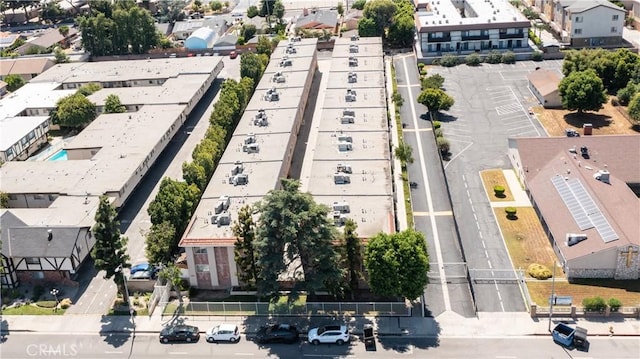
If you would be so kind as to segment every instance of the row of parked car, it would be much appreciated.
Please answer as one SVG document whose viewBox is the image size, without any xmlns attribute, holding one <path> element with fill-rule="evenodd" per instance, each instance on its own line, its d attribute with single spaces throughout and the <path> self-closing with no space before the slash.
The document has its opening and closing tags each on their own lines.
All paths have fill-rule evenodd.
<svg viewBox="0 0 640 359">
<path fill-rule="evenodd" d="M 272 324 L 261 327 L 255 335 L 255 341 L 261 344 L 272 343 L 286 343 L 290 344 L 299 342 L 300 337 L 300 333 L 294 325 L 279 323 L 281 324 Z M 346 325 L 328 325 L 310 329 L 308 333 L 308 342 L 315 345 L 324 344 L 333 344 L 342 345 L 350 341 L 351 335 Z M 195 326 L 185 325 L 176 325 L 163 328 L 158 339 L 163 343 L 176 342 L 195 342 L 199 340 L 200 336 L 199 328 Z M 238 326 L 234 324 L 220 324 L 206 331 L 205 336 L 206 341 L 210 343 L 223 342 L 237 343 L 240 339 L 240 332 Z"/>
</svg>

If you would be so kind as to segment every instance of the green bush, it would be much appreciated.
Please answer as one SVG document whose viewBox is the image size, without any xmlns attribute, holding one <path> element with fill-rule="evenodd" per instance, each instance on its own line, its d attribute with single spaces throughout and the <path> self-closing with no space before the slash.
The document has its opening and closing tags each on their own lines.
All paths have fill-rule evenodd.
<svg viewBox="0 0 640 359">
<path fill-rule="evenodd" d="M 501 62 L 502 60 L 502 54 L 497 50 L 493 50 L 486 56 L 485 61 L 486 63 L 495 64 L 497 64 Z"/>
<path fill-rule="evenodd" d="M 437 138 L 442 137 L 443 137 L 444 133 L 443 135 L 443 130 L 442 128 L 439 128 L 435 129 L 434 133 Z"/>
<path fill-rule="evenodd" d="M 418 65 L 417 65 L 419 70 L 422 70 L 425 66 L 425 64 L 423 63 L 418 63 Z"/>
<path fill-rule="evenodd" d="M 527 274 L 533 278 L 540 280 L 544 280 L 548 279 L 552 277 L 552 273 L 550 269 L 545 266 L 540 264 L 534 263 L 529 266 L 527 270 Z"/>
<path fill-rule="evenodd" d="M 496 197 L 504 197 L 505 190 L 506 190 L 504 186 L 500 185 L 495 185 L 493 189 Z"/>
<path fill-rule="evenodd" d="M 56 301 L 37 301 L 35 304 L 40 307 L 45 308 L 55 308 L 57 304 Z"/>
<path fill-rule="evenodd" d="M 506 207 L 505 210 L 505 212 L 507 216 L 507 218 L 512 219 L 516 219 L 517 217 L 517 209 L 514 207 Z"/>
<path fill-rule="evenodd" d="M 622 305 L 621 301 L 615 298 L 610 298 L 608 301 L 608 305 L 610 308 L 612 312 L 617 312 Z"/>
<path fill-rule="evenodd" d="M 606 307 L 606 303 L 604 299 L 600 297 L 596 296 L 597 297 L 588 297 L 583 299 L 582 304 L 584 308 L 585 311 L 592 312 L 600 312 L 604 311 Z"/>
<path fill-rule="evenodd" d="M 441 126 L 441 122 L 439 121 L 434 121 L 433 120 L 432 125 L 434 129 L 439 129 Z"/>
<path fill-rule="evenodd" d="M 441 153 L 441 154 L 445 155 L 449 153 L 450 149 L 450 145 L 448 140 L 446 138 L 442 137 L 438 137 L 437 139 L 436 137 L 436 142 L 437 146 Z"/>
<path fill-rule="evenodd" d="M 40 298 L 45 292 L 45 291 L 44 287 L 40 285 L 36 285 L 33 290 L 33 294 L 32 299 L 34 302 L 38 301 Z"/>
<path fill-rule="evenodd" d="M 449 54 L 442 56 L 442 57 L 439 62 L 440 65 L 444 67 L 453 67 L 457 65 L 458 63 L 458 58 L 454 55 L 450 55 Z"/>
<path fill-rule="evenodd" d="M 632 80 L 627 83 L 625 87 L 619 90 L 616 95 L 619 102 L 622 106 L 627 106 L 631 100 L 640 88 L 640 86 Z"/>
<path fill-rule="evenodd" d="M 465 59 L 465 63 L 469 66 L 478 66 L 481 64 L 482 60 L 478 53 L 472 53 L 468 55 L 467 55 Z"/>
<path fill-rule="evenodd" d="M 516 57 L 514 53 L 510 51 L 506 51 L 508 52 L 503 53 L 501 58 L 501 62 L 505 64 L 514 64 L 516 61 Z"/>
<path fill-rule="evenodd" d="M 543 52 L 539 51 L 536 51 L 532 54 L 531 59 L 533 61 L 539 62 L 543 60 Z"/>
</svg>

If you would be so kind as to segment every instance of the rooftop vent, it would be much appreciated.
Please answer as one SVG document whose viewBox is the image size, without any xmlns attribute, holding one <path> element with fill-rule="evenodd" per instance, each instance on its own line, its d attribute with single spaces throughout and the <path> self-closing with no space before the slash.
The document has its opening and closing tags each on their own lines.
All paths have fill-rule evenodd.
<svg viewBox="0 0 640 359">
<path fill-rule="evenodd" d="M 337 167 L 336 168 L 336 172 L 339 173 L 351 174 L 352 172 L 352 168 L 350 165 L 342 163 L 338 163 Z"/>
<path fill-rule="evenodd" d="M 244 145 L 243 144 L 242 150 L 247 153 L 250 154 L 255 153 L 259 153 L 259 145 L 256 143 L 250 143 L 252 144 Z"/>
<path fill-rule="evenodd" d="M 584 234 L 577 234 L 567 233 L 566 238 L 566 245 L 570 247 L 579 243 L 587 239 L 587 236 Z"/>
<path fill-rule="evenodd" d="M 231 184 L 235 186 L 244 185 L 248 184 L 248 174 L 238 174 L 234 176 L 229 177 L 229 184 Z"/>
<path fill-rule="evenodd" d="M 610 174 L 608 170 L 598 170 L 593 176 L 595 179 L 608 184 L 610 183 Z"/>
<path fill-rule="evenodd" d="M 230 205 L 230 199 L 228 196 L 224 195 L 219 198 L 215 208 L 215 213 L 216 215 L 221 213 L 224 211 L 228 210 L 228 209 Z"/>
<path fill-rule="evenodd" d="M 333 211 L 335 212 L 344 213 L 348 213 L 350 212 L 350 208 L 349 204 L 345 201 L 340 201 L 342 202 L 333 202 L 332 207 Z"/>
<path fill-rule="evenodd" d="M 350 180 L 350 176 L 347 174 L 340 173 L 336 173 L 335 175 L 334 173 L 334 183 L 337 184 L 347 184 L 351 183 Z"/>
<path fill-rule="evenodd" d="M 52 241 L 53 237 L 52 231 L 53 230 L 49 229 L 47 231 L 47 239 L 48 241 Z"/>
</svg>

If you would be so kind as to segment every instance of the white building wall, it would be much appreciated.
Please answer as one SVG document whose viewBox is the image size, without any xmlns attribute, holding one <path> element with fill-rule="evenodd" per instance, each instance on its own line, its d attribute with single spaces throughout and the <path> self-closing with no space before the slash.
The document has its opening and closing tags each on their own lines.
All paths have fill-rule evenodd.
<svg viewBox="0 0 640 359">
<path fill-rule="evenodd" d="M 624 25 L 625 13 L 622 9 L 616 10 L 603 6 L 599 6 L 590 10 L 576 14 L 571 14 L 571 32 L 570 36 L 573 38 L 582 38 L 605 37 L 622 36 L 623 27 Z M 576 17 L 581 18 L 582 23 L 576 21 Z M 576 29 L 580 29 L 581 34 L 576 34 Z"/>
<path fill-rule="evenodd" d="M 238 276 L 237 271 L 237 265 L 235 261 L 234 247 L 230 245 L 227 249 L 229 268 L 230 277 L 232 286 L 239 286 Z"/>
</svg>

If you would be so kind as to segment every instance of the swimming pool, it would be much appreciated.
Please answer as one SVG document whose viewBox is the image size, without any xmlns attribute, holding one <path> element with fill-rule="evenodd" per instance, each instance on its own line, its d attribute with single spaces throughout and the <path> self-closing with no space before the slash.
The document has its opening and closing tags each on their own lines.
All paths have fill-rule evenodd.
<svg viewBox="0 0 640 359">
<path fill-rule="evenodd" d="M 67 151 L 63 149 L 57 152 L 52 156 L 47 160 L 49 161 L 64 161 L 68 160 L 67 153 Z"/>
</svg>

